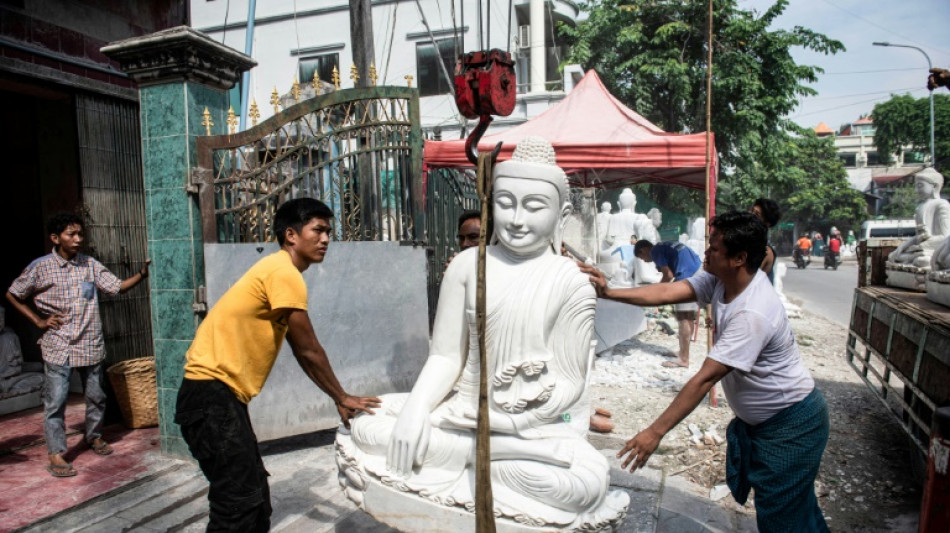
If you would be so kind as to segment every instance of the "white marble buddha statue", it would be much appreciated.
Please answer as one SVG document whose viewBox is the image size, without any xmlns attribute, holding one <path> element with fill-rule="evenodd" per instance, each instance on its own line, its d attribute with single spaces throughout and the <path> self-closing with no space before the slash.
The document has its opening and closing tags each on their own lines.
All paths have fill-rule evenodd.
<svg viewBox="0 0 950 533">
<path fill-rule="evenodd" d="M 554 151 L 546 140 L 535 137 L 522 140 L 509 161 L 496 164 L 493 197 L 494 235 L 486 257 L 487 329 L 492 486 L 495 514 L 509 532 L 525 526 L 588 531 L 617 526 L 630 499 L 623 491 L 609 491 L 608 461 L 585 440 L 590 410 L 586 387 L 592 349 L 591 341 L 596 300 L 594 288 L 571 260 L 559 255 L 562 226 L 571 212 L 565 173 L 555 164 Z M 419 507 L 473 511 L 475 486 L 475 436 L 479 373 L 476 303 L 477 248 L 461 252 L 450 264 L 443 279 L 428 358 L 411 393 L 383 395 L 381 408 L 372 416 L 359 416 L 353 421 L 350 435 L 338 432 L 337 447 L 342 482 L 348 496 L 369 512 L 380 506 L 370 501 L 374 497 L 399 499 L 399 515 L 419 513 Z M 395 527 L 399 517 L 373 515 Z M 379 485 L 389 491 L 380 497 Z"/>
<path fill-rule="evenodd" d="M 931 269 L 927 276 L 926 286 L 927 298 L 932 301 L 950 307 L 950 238 L 946 238 L 940 247 L 935 250 L 931 260 Z"/>
<path fill-rule="evenodd" d="M 916 235 L 902 243 L 890 254 L 886 265 L 888 285 L 924 291 L 926 275 L 931 269 L 931 259 L 935 252 L 944 242 L 950 234 L 950 202 L 939 197 L 943 179 L 942 174 L 929 167 L 915 174 L 915 187 L 919 202 L 915 210 Z"/>
</svg>

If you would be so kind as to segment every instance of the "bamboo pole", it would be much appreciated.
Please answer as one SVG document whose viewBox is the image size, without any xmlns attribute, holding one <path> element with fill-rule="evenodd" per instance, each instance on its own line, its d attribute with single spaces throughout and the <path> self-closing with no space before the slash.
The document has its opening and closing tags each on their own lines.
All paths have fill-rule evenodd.
<svg viewBox="0 0 950 533">
<path fill-rule="evenodd" d="M 710 223 L 715 213 L 715 208 L 710 201 L 711 195 L 712 152 L 711 139 L 711 112 L 712 92 L 713 46 L 713 0 L 708 0 L 707 53 L 706 89 L 705 144 L 706 149 L 705 160 L 705 194 L 706 198 L 705 213 L 706 218 L 705 233 L 705 242 L 707 247 L 709 246 L 710 232 Z M 709 391 L 709 402 L 712 407 L 718 407 L 717 388 L 715 384 Z M 707 328 L 707 352 L 713 348 L 713 334 L 711 328 Z M 711 317 L 711 306 L 707 305 L 706 309 L 707 317 Z"/>
<path fill-rule="evenodd" d="M 477 185 L 481 208 L 477 271 L 476 306 L 479 352 L 479 384 L 476 438 L 476 476 L 475 499 L 476 529 L 477 533 L 495 533 L 490 455 L 490 425 L 488 405 L 488 392 L 487 365 L 488 355 L 486 341 L 486 260 L 489 219 L 491 204 L 492 174 L 495 152 L 479 153 L 477 171 Z"/>
</svg>

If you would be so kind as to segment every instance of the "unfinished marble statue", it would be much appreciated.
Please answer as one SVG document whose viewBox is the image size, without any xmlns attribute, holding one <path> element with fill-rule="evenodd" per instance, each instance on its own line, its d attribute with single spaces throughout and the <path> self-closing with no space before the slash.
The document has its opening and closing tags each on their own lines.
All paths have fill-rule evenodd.
<svg viewBox="0 0 950 533">
<path fill-rule="evenodd" d="M 607 232 L 611 215 L 611 205 L 608 201 L 601 204 L 600 212 L 596 216 L 597 237 L 600 248 L 604 248 L 609 245 Z"/>
<path fill-rule="evenodd" d="M 950 234 L 950 202 L 941 199 L 939 195 L 943 180 L 942 174 L 929 167 L 915 174 L 915 187 L 918 198 L 918 203 L 915 211 L 916 235 L 905 241 L 889 255 L 885 268 L 887 277 L 886 281 L 887 285 L 921 291 L 926 291 L 926 281 L 931 268 L 931 259 L 935 252 L 944 242 Z"/>
<path fill-rule="evenodd" d="M 609 246 L 601 251 L 599 255 L 601 259 L 597 264 L 598 268 L 608 277 L 608 285 L 612 288 L 626 288 L 633 287 L 633 273 L 636 259 L 633 253 L 633 247 L 627 240 L 615 235 Z"/>
<path fill-rule="evenodd" d="M 592 351 L 591 342 L 596 300 L 592 285 L 571 260 L 558 255 L 562 225 L 571 212 L 565 175 L 556 164 L 553 150 L 546 140 L 535 137 L 523 139 L 510 160 L 496 165 L 493 197 L 494 235 L 487 253 L 487 315 L 492 488 L 498 531 L 607 531 L 621 522 L 629 499 L 625 492 L 609 490 L 608 461 L 585 440 L 590 413 L 586 384 Z M 428 360 L 410 394 L 385 394 L 375 415 L 357 416 L 349 433 L 340 430 L 336 440 L 340 480 L 348 497 L 376 518 L 405 531 L 474 531 L 474 463 L 479 360 L 475 308 L 477 248 L 459 253 L 444 274 Z"/>
<path fill-rule="evenodd" d="M 928 274 L 926 285 L 927 298 L 932 301 L 950 308 L 950 238 L 946 238 L 941 246 L 936 249 L 931 259 L 931 270 Z"/>
<path fill-rule="evenodd" d="M 661 238 L 658 229 L 662 224 L 662 214 L 660 210 L 654 207 L 647 212 L 647 217 L 651 223 L 648 227 L 646 225 L 640 238 L 646 239 L 655 244 L 660 242 Z"/>
<path fill-rule="evenodd" d="M 776 261 L 774 265 L 774 289 L 778 295 L 785 309 L 788 318 L 802 318 L 802 313 L 801 308 L 795 304 L 790 302 L 784 293 L 784 277 L 787 273 L 787 267 L 784 261 Z"/>
<path fill-rule="evenodd" d="M 701 258 L 705 256 L 705 241 L 706 221 L 705 217 L 699 217 L 692 222 L 689 229 L 689 235 L 686 244 Z"/>
<path fill-rule="evenodd" d="M 16 334 L 11 329 L 5 329 L 5 313 L 4 308 L 0 307 L 0 400 L 38 392 L 44 383 L 44 376 L 42 372 L 23 372 L 23 359 L 20 342 Z M 0 409 L 4 413 L 9 412 L 4 409 Z"/>
</svg>

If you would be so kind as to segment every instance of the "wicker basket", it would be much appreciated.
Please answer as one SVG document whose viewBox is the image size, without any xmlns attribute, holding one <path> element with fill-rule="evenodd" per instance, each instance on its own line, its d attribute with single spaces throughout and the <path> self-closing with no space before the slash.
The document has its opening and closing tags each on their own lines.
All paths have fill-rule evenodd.
<svg viewBox="0 0 950 533">
<path fill-rule="evenodd" d="M 158 422 L 157 393 L 155 363 L 155 359 L 148 357 L 128 360 L 117 363 L 108 368 L 107 372 L 127 427 L 134 429 L 156 426 Z"/>
</svg>

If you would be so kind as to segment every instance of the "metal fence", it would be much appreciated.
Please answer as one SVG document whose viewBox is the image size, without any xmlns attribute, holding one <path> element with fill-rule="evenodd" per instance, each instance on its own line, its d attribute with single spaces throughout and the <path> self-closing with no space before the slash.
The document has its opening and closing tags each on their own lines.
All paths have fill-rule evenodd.
<svg viewBox="0 0 950 533">
<path fill-rule="evenodd" d="M 375 240 L 422 241 L 424 220 L 421 171 L 422 147 L 417 90 L 403 87 L 371 87 L 342 90 L 315 97 L 290 107 L 251 129 L 235 134 L 197 138 L 199 198 L 205 242 L 260 242 L 274 240 L 271 225 L 275 210 L 282 202 L 299 197 L 313 197 L 326 203 L 335 214 L 333 239 L 344 241 Z"/>
</svg>

